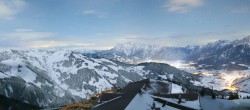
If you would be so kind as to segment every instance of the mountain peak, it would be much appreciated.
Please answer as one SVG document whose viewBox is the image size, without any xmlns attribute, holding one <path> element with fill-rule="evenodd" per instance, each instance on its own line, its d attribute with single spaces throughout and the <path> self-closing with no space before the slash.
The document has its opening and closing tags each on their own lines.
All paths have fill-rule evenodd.
<svg viewBox="0 0 250 110">
<path fill-rule="evenodd" d="M 214 42 L 213 42 L 206 44 L 208 45 L 203 46 L 203 48 L 208 48 L 219 47 L 224 46 L 228 44 L 229 44 L 231 43 L 227 40 L 219 40 Z"/>
<path fill-rule="evenodd" d="M 244 38 L 233 41 L 231 42 L 237 45 L 243 45 L 247 44 L 250 45 L 250 35 L 246 37 L 244 37 Z"/>
<path fill-rule="evenodd" d="M 250 40 L 250 35 L 246 37 L 241 40 L 249 43 L 250 41 Z"/>
<path fill-rule="evenodd" d="M 160 47 L 160 46 L 152 44 L 136 43 L 137 42 L 128 42 L 124 43 L 118 43 L 114 48 L 125 47 L 129 48 L 127 47 L 136 47 L 140 48 L 151 47 Z"/>
<path fill-rule="evenodd" d="M 133 53 L 135 50 L 151 50 L 158 49 L 161 47 L 157 45 L 148 44 L 138 43 L 131 42 L 127 42 L 125 43 L 121 43 L 117 44 L 114 48 L 110 49 L 113 51 L 123 52 L 127 54 Z"/>
</svg>

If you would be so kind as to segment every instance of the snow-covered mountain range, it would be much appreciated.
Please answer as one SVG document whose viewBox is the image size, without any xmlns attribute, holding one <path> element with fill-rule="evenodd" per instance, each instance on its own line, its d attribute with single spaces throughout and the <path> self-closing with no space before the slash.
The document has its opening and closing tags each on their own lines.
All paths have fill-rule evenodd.
<svg viewBox="0 0 250 110">
<path fill-rule="evenodd" d="M 110 89 L 113 87 L 124 87 L 127 83 L 140 80 L 144 78 L 155 78 L 160 77 L 168 79 L 182 85 L 189 86 L 193 84 L 189 81 L 198 81 L 199 77 L 190 73 L 180 70 L 166 64 L 150 63 L 144 63 L 136 65 L 134 64 L 127 64 L 120 62 L 103 58 L 92 58 L 73 51 L 63 50 L 36 50 L 18 50 L 0 51 L 0 94 L 12 98 L 28 103 L 41 106 L 39 107 L 57 107 L 69 103 L 78 102 L 96 93 L 106 89 Z"/>
<path fill-rule="evenodd" d="M 226 41 L 220 40 L 216 42 L 210 43 L 204 46 L 198 46 L 191 51 L 188 61 L 192 61 L 197 64 L 195 66 L 200 68 L 201 69 L 221 69 L 240 70 L 245 70 L 249 68 L 245 65 L 250 65 L 250 36 L 240 39 L 232 41 Z"/>
<path fill-rule="evenodd" d="M 241 70 L 245 70 L 249 68 L 244 65 L 250 65 L 250 36 L 241 39 L 230 41 L 221 40 L 214 42 L 206 44 L 208 45 L 198 46 L 175 47 L 168 47 L 153 45 L 142 44 L 134 43 L 130 43 L 132 42 L 122 44 L 118 44 L 110 50 L 96 52 L 90 53 L 84 53 L 85 55 L 95 57 L 102 57 L 128 63 L 135 63 L 137 64 L 143 62 L 164 62 L 179 61 L 183 61 L 187 63 L 192 62 L 193 66 L 194 66 L 198 69 L 213 69 L 218 70 L 222 69 Z"/>
<path fill-rule="evenodd" d="M 144 44 L 139 43 L 135 43 L 127 42 L 129 43 L 118 44 L 113 48 L 110 50 L 102 51 L 91 53 L 84 53 L 85 55 L 95 57 L 103 57 L 105 58 L 117 60 L 123 62 L 134 64 L 136 64 L 144 62 L 157 62 L 168 61 L 185 60 L 188 56 L 192 49 L 193 48 L 189 46 L 185 47 L 164 47 L 156 45 Z"/>
<path fill-rule="evenodd" d="M 240 90 L 247 92 L 249 92 L 250 85 L 248 83 L 250 79 L 249 77 L 250 57 L 250 36 L 244 38 L 231 41 L 221 40 L 214 42 L 212 42 L 202 46 L 173 47 L 165 47 L 154 45 L 131 43 L 120 44 L 116 45 L 113 49 L 109 50 L 90 53 L 83 53 L 86 55 L 92 57 L 102 58 L 113 59 L 123 62 L 130 63 L 151 62 L 156 62 L 167 63 L 178 68 L 183 69 L 192 73 L 205 73 L 201 74 L 203 86 L 209 85 L 214 86 L 220 90 L 227 87 L 229 83 L 236 86 Z M 227 74 L 228 76 L 237 78 L 234 75 L 234 73 L 238 73 L 241 77 L 238 79 L 234 79 L 228 82 L 225 78 L 220 78 Z M 205 74 L 210 73 L 212 74 Z"/>
<path fill-rule="evenodd" d="M 10 50 L 0 51 L 0 94 L 5 96 L 43 107 L 57 107 L 69 103 L 78 102 L 91 96 L 100 91 L 114 87 L 123 87 L 130 82 L 136 81 L 147 78 L 155 79 L 156 78 L 163 78 L 190 89 L 197 86 L 204 86 L 208 85 L 213 86 L 219 85 L 214 89 L 218 90 L 227 89 L 227 86 L 235 86 L 246 92 L 250 90 L 248 69 L 250 64 L 250 36 L 239 40 L 231 41 L 222 41 L 222 40 L 202 46 L 172 47 L 163 47 L 155 45 L 139 44 L 132 43 L 118 44 L 112 50 L 84 52 L 69 50 L 63 50 L 59 49 L 51 50 L 34 49 L 26 50 Z M 200 70 L 202 74 L 192 74 L 176 68 L 164 63 L 159 63 L 160 62 L 168 62 L 171 61 L 184 61 L 185 63 L 192 62 L 192 66 Z M 229 82 L 222 82 L 226 79 L 230 80 L 231 76 L 226 77 L 222 76 L 229 70 L 245 70 L 241 73 L 236 75 L 241 77 Z M 218 74 L 215 72 L 210 73 L 206 76 L 206 70 L 221 70 L 222 74 Z M 141 63 L 143 62 L 158 62 L 158 63 Z"/>
</svg>

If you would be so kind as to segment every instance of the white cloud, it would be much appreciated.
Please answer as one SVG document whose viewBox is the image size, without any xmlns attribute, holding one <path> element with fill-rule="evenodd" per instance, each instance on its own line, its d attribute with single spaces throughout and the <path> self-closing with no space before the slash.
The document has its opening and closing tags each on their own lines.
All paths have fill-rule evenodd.
<svg viewBox="0 0 250 110">
<path fill-rule="evenodd" d="M 201 32 L 203 33 L 186 34 L 181 34 L 171 35 L 163 37 L 158 38 L 160 39 L 153 40 L 156 42 L 162 45 L 171 46 L 179 46 L 196 45 L 206 45 L 207 43 L 214 42 L 220 40 L 234 40 L 238 38 L 242 38 L 248 36 L 249 34 L 249 32 Z"/>
<path fill-rule="evenodd" d="M 30 29 L 20 28 L 21 29 L 17 29 L 14 31 L 19 32 L 30 32 L 34 30 Z"/>
<path fill-rule="evenodd" d="M 81 48 L 94 46 L 96 44 L 92 43 L 79 42 L 65 41 L 34 41 L 32 42 L 28 45 L 25 47 L 32 48 L 52 48 L 56 47 L 59 48 L 57 47 L 72 48 Z"/>
<path fill-rule="evenodd" d="M 184 34 L 168 34 L 164 36 L 153 37 L 153 36 L 148 37 L 144 35 L 139 35 L 141 36 L 135 35 L 125 35 L 122 37 L 118 37 L 120 38 L 116 40 L 116 43 L 132 42 L 139 43 L 151 44 L 155 45 L 168 46 L 178 47 L 179 46 L 196 45 L 206 45 L 207 43 L 214 42 L 218 40 L 234 40 L 238 38 L 242 38 L 250 35 L 250 33 L 248 32 L 200 32 L 202 33 Z"/>
<path fill-rule="evenodd" d="M 108 13 L 94 10 L 83 10 L 82 13 L 84 15 L 91 15 L 96 16 L 100 18 L 102 18 L 107 17 Z"/>
<path fill-rule="evenodd" d="M 246 7 L 241 7 L 233 9 L 231 12 L 234 13 L 242 14 L 245 13 L 249 13 L 250 12 L 250 8 L 245 6 Z"/>
<path fill-rule="evenodd" d="M 104 36 L 106 34 L 102 33 L 98 33 L 95 35 L 100 36 Z"/>
<path fill-rule="evenodd" d="M 15 31 L 8 33 L 4 33 L 0 34 L 0 49 L 6 48 L 5 49 L 13 48 L 17 49 L 34 48 L 66 48 L 70 49 L 83 48 L 87 48 L 91 49 L 96 48 L 96 49 L 101 48 L 107 48 L 104 46 L 98 46 L 90 41 L 86 41 L 86 39 L 82 39 L 81 37 L 77 36 L 73 36 L 73 38 L 70 36 L 61 36 L 60 34 L 52 32 L 42 32 L 34 31 L 31 29 L 16 29 Z"/>
<path fill-rule="evenodd" d="M 94 10 L 85 10 L 81 13 L 88 15 L 89 14 L 96 14 L 98 12 Z"/>
<path fill-rule="evenodd" d="M 9 33 L 0 34 L 0 37 L 3 39 L 10 39 L 25 40 L 36 40 L 46 38 L 53 37 L 57 35 L 57 33 L 49 32 L 38 32 L 34 31 L 31 29 L 17 29 L 13 32 Z"/>
<path fill-rule="evenodd" d="M 0 0 L 0 19 L 4 19 L 6 20 L 13 19 L 14 15 L 15 15 L 22 10 L 26 3 L 22 0 Z"/>
<path fill-rule="evenodd" d="M 115 40 L 120 43 L 129 42 L 136 42 L 141 39 L 142 39 L 142 37 L 134 34 L 127 34 L 123 35 L 119 37 L 117 37 L 119 38 Z"/>
<path fill-rule="evenodd" d="M 164 7 L 167 8 L 168 11 L 171 12 L 184 13 L 189 11 L 194 8 L 202 5 L 203 3 L 203 1 L 201 0 L 169 0 L 165 3 L 167 4 L 164 4 Z"/>
<path fill-rule="evenodd" d="M 124 39 L 129 40 L 137 40 L 141 38 L 143 38 L 137 35 L 128 35 L 124 37 Z"/>
</svg>

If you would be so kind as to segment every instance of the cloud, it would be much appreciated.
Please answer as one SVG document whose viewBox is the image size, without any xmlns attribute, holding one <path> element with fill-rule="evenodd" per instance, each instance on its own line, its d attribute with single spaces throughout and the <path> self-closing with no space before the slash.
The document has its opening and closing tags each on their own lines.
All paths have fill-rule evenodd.
<svg viewBox="0 0 250 110">
<path fill-rule="evenodd" d="M 116 39 L 116 42 L 120 43 L 131 42 L 136 42 L 144 40 L 142 39 L 144 38 L 140 36 L 135 34 L 126 34 L 122 35 Z"/>
<path fill-rule="evenodd" d="M 245 6 L 246 7 L 242 7 L 236 8 L 230 11 L 233 13 L 241 14 L 248 13 L 250 12 L 250 8 Z"/>
<path fill-rule="evenodd" d="M 104 48 L 104 46 L 100 47 L 90 41 L 86 41 L 86 40 L 78 36 L 63 36 L 57 33 L 53 32 L 41 32 L 35 31 L 31 29 L 16 29 L 15 31 L 7 33 L 4 33 L 0 34 L 0 49 L 8 49 L 12 48 L 16 49 L 35 48 L 63 48 L 72 49 L 79 48 L 90 48 L 88 49 L 94 48 L 98 49 L 99 48 Z"/>
<path fill-rule="evenodd" d="M 13 18 L 16 14 L 22 10 L 26 3 L 22 0 L 0 0 L 0 19 L 3 19 L 8 20 L 13 19 Z"/>
<path fill-rule="evenodd" d="M 52 38 L 58 35 L 57 33 L 51 32 L 42 32 L 34 31 L 31 29 L 16 29 L 16 30 L 12 32 L 4 33 L 0 34 L 0 40 L 1 44 L 0 47 L 9 48 L 21 48 L 26 47 L 26 46 L 31 44 L 31 42 L 38 41 L 38 40 L 42 40 L 50 38 Z"/>
<path fill-rule="evenodd" d="M 13 32 L 9 33 L 0 34 L 0 37 L 3 39 L 11 39 L 26 40 L 36 40 L 46 38 L 53 37 L 57 35 L 57 33 L 49 32 L 38 32 L 34 31 L 31 29 L 17 29 Z"/>
<path fill-rule="evenodd" d="M 129 40 L 137 40 L 143 38 L 137 35 L 128 35 L 124 37 L 124 39 Z"/>
<path fill-rule="evenodd" d="M 198 7 L 202 5 L 203 3 L 203 1 L 201 0 L 168 0 L 164 6 L 162 7 L 168 8 L 166 9 L 170 12 L 185 13 L 196 7 Z"/>
<path fill-rule="evenodd" d="M 92 43 L 79 42 L 67 41 L 34 41 L 32 42 L 28 45 L 25 47 L 32 48 L 61 48 L 59 47 L 64 48 L 82 48 L 94 46 L 96 44 Z"/>
<path fill-rule="evenodd" d="M 206 45 L 207 43 L 214 42 L 220 40 L 234 40 L 238 38 L 243 38 L 250 34 L 247 32 L 233 32 L 227 31 L 229 32 L 205 32 L 190 34 L 181 34 L 171 35 L 163 37 L 161 37 L 158 39 L 154 41 L 157 42 L 160 44 L 170 46 L 178 46 L 195 45 Z"/>
<path fill-rule="evenodd" d="M 227 32 L 205 32 L 189 34 L 175 34 L 163 36 L 153 37 L 152 36 L 148 37 L 141 35 L 140 36 L 134 35 L 129 35 L 121 37 L 117 41 L 116 43 L 132 42 L 139 43 L 151 44 L 165 46 L 177 47 L 179 46 L 184 47 L 188 45 L 206 45 L 207 43 L 214 42 L 220 40 L 234 40 L 238 38 L 242 38 L 247 36 L 250 35 L 249 32 L 234 32 L 229 31 Z"/>
<path fill-rule="evenodd" d="M 55 48 L 72 49 L 77 49 L 82 48 L 80 49 L 93 48 L 95 46 L 97 46 L 93 43 L 78 42 L 68 41 L 70 42 L 64 41 L 27 41 L 25 42 L 16 40 L 10 41 L 6 40 L 8 41 L 4 41 L 6 42 L 0 44 L 0 49 L 8 49 L 12 48 L 16 49 L 39 48 Z M 98 48 L 100 47 L 95 47 Z"/>
<path fill-rule="evenodd" d="M 100 18 L 104 18 L 107 17 L 108 13 L 94 10 L 83 10 L 82 13 L 84 15 L 89 15 L 96 16 Z"/>
<path fill-rule="evenodd" d="M 96 14 L 98 12 L 94 10 L 84 10 L 82 13 L 87 15 Z"/>
</svg>

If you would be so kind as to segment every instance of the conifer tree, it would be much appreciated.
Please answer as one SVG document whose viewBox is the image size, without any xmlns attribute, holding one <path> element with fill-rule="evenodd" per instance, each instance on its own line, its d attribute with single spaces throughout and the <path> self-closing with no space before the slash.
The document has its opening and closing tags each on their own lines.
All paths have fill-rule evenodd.
<svg viewBox="0 0 250 110">
<path fill-rule="evenodd" d="M 200 90 L 200 95 L 203 97 L 205 94 L 205 90 L 203 86 L 201 92 Z"/>
</svg>

